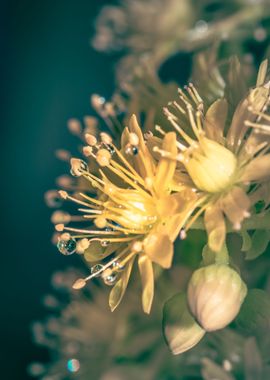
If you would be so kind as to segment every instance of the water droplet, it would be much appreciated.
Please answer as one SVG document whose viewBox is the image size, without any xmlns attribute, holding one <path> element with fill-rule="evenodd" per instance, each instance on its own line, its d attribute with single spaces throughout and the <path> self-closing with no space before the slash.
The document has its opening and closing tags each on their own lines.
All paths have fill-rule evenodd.
<svg viewBox="0 0 270 380">
<path fill-rule="evenodd" d="M 118 271 L 123 271 L 125 269 L 125 265 L 122 265 L 120 261 L 116 260 L 115 260 L 112 265 L 112 267 L 116 269 Z"/>
<path fill-rule="evenodd" d="M 130 145 L 132 144 L 127 144 L 125 148 L 125 153 L 129 155 L 137 155 L 139 151 L 138 147 L 134 146 Z"/>
<path fill-rule="evenodd" d="M 97 264 L 92 267 L 91 268 L 91 274 L 94 274 L 102 270 L 103 269 L 103 265 L 101 264 Z"/>
<path fill-rule="evenodd" d="M 107 147 L 107 149 L 110 153 L 112 156 L 115 152 L 115 150 L 113 146 L 108 144 Z"/>
<path fill-rule="evenodd" d="M 113 273 L 103 278 L 104 283 L 109 286 L 113 286 L 117 280 L 118 277 L 116 273 Z"/>
<path fill-rule="evenodd" d="M 59 240 L 58 244 L 57 245 L 58 250 L 64 255 L 69 255 L 73 254 L 76 250 L 76 243 L 75 239 L 72 239 L 72 238 L 68 240 Z"/>
<path fill-rule="evenodd" d="M 86 162 L 82 160 L 77 160 L 81 162 L 79 162 L 79 167 L 75 167 L 75 169 L 73 168 L 70 169 L 70 174 L 75 177 L 79 177 L 83 171 L 89 171 L 88 166 Z"/>
<path fill-rule="evenodd" d="M 134 146 L 133 145 L 132 150 L 133 155 L 137 155 L 139 151 L 140 150 L 136 147 Z"/>
<path fill-rule="evenodd" d="M 68 371 L 72 372 L 73 373 L 77 372 L 80 368 L 80 362 L 76 359 L 69 359 L 67 362 L 67 367 Z"/>
<path fill-rule="evenodd" d="M 184 228 L 183 227 L 180 231 L 179 236 L 181 240 L 184 240 L 186 238 L 187 234 Z"/>
<path fill-rule="evenodd" d="M 104 240 L 102 241 L 101 242 L 101 246 L 103 247 L 107 247 L 109 243 L 108 241 Z"/>
</svg>

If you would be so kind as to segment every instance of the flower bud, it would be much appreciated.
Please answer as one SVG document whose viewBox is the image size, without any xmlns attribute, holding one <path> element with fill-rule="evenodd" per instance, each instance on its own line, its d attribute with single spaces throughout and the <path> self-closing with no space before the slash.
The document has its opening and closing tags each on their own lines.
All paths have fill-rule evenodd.
<svg viewBox="0 0 270 380">
<path fill-rule="evenodd" d="M 193 317 L 190 313 L 188 309 L 186 297 L 185 293 L 178 293 L 166 302 L 163 311 L 163 331 L 165 339 L 172 353 L 175 355 L 182 353 L 190 349 L 196 345 L 203 337 L 205 335 L 205 331 L 197 324 Z"/>
<path fill-rule="evenodd" d="M 198 147 L 194 147 L 191 151 L 188 151 L 190 156 L 183 155 L 183 164 L 185 165 L 188 172 L 193 181 L 198 188 L 206 192 L 215 193 L 222 191 L 229 186 L 236 169 L 237 163 L 235 155 L 228 149 L 214 141 L 213 141 L 204 137 L 200 140 Z"/>
<path fill-rule="evenodd" d="M 221 329 L 228 325 L 237 315 L 247 292 L 246 286 L 236 271 L 224 264 L 214 264 L 199 269 L 194 272 L 188 286 L 188 302 L 190 310 L 199 324 L 207 331 L 213 331 Z"/>
</svg>

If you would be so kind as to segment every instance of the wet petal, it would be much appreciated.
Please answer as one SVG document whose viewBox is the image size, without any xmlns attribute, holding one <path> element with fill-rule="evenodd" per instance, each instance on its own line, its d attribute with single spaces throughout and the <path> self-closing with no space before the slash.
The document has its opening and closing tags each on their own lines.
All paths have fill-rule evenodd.
<svg viewBox="0 0 270 380">
<path fill-rule="evenodd" d="M 264 107 L 268 100 L 269 93 L 269 89 L 264 87 L 259 87 L 251 90 L 249 96 L 247 97 L 239 104 L 234 113 L 231 125 L 227 137 L 228 142 L 231 147 L 235 149 L 239 146 L 243 139 L 249 127 L 245 126 L 245 121 L 248 120 L 252 122 L 256 121 L 256 115 L 250 111 L 250 106 L 256 111 L 261 111 Z"/>
<path fill-rule="evenodd" d="M 125 293 L 127 287 L 131 272 L 134 261 L 134 257 L 127 263 L 125 271 L 122 273 L 121 277 L 114 286 L 110 293 L 109 300 L 109 305 L 111 309 L 111 311 L 114 311 L 120 303 Z"/>
<path fill-rule="evenodd" d="M 166 217 L 174 215 L 182 211 L 185 207 L 185 200 L 181 194 L 180 193 L 177 193 L 163 197 L 158 201 L 157 206 L 157 210 L 160 216 L 162 217 Z"/>
<path fill-rule="evenodd" d="M 257 77 L 256 87 L 262 86 L 265 83 L 267 71 L 268 65 L 268 61 L 266 58 L 260 65 Z"/>
<path fill-rule="evenodd" d="M 154 165 L 152 157 L 144 141 L 144 138 L 140 127 L 137 120 L 136 116 L 133 114 L 130 119 L 129 126 L 129 131 L 136 134 L 139 140 L 138 149 L 138 153 L 134 158 L 134 162 L 143 178 L 148 177 L 153 177 L 154 173 Z"/>
<path fill-rule="evenodd" d="M 154 293 L 154 276 L 153 267 L 152 263 L 150 259 L 147 255 L 140 255 L 138 259 L 138 263 L 142 284 L 142 301 L 143 309 L 145 313 L 149 314 L 151 309 Z"/>
<path fill-rule="evenodd" d="M 204 127 L 205 133 L 206 131 L 206 136 L 211 139 L 218 142 L 222 142 L 223 138 L 223 133 L 226 121 L 228 109 L 228 105 L 226 100 L 224 99 L 220 99 L 216 101 L 209 107 L 209 108 L 205 116 Z"/>
<path fill-rule="evenodd" d="M 164 157 L 161 156 L 157 168 L 155 179 L 155 188 L 158 193 L 163 193 L 168 191 L 170 183 L 173 178 L 176 166 L 176 162 L 175 160 Z M 170 132 L 165 135 L 162 146 L 163 150 L 170 153 L 174 157 L 176 157 L 177 153 L 176 139 L 176 135 L 174 132 Z"/>
<path fill-rule="evenodd" d="M 204 217 L 205 226 L 208 236 L 208 244 L 211 250 L 215 252 L 219 252 L 223 245 L 225 239 L 226 231 L 226 227 L 223 213 L 219 206 L 215 205 L 214 206 L 207 208 L 205 212 Z"/>
<path fill-rule="evenodd" d="M 221 206 L 224 212 L 229 220 L 233 225 L 235 229 L 241 229 L 241 223 L 246 216 L 246 214 L 250 207 L 250 201 L 244 190 L 239 187 L 235 187 L 223 198 L 221 202 Z"/>
<path fill-rule="evenodd" d="M 251 160 L 249 164 L 247 165 L 243 174 L 240 180 L 244 182 L 257 181 L 269 179 L 270 175 L 270 154 L 268 154 L 263 156 L 259 156 Z"/>
<path fill-rule="evenodd" d="M 110 255 L 114 252 L 119 248 L 120 244 L 116 243 L 112 243 L 107 247 L 106 248 L 102 247 L 101 243 L 97 241 L 92 241 L 87 249 L 85 250 L 84 255 L 84 259 L 89 262 L 94 262 L 99 261 L 105 258 Z"/>
<path fill-rule="evenodd" d="M 172 263 L 173 253 L 173 244 L 167 235 L 163 234 L 159 234 L 154 232 L 149 234 L 147 238 L 144 241 L 144 252 L 151 260 L 159 265 L 164 268 L 170 268 Z"/>
</svg>

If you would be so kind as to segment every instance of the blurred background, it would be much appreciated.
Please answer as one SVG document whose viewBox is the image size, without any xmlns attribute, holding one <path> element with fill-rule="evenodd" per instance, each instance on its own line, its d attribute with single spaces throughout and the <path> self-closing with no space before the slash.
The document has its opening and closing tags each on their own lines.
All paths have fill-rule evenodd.
<svg viewBox="0 0 270 380">
<path fill-rule="evenodd" d="M 68 132 L 66 126 L 67 120 L 71 118 L 81 119 L 86 115 L 94 115 L 90 102 L 90 95 L 94 93 L 109 98 L 115 88 L 114 65 L 119 57 L 117 53 L 108 55 L 97 52 L 90 46 L 90 40 L 94 33 L 94 22 L 101 8 L 106 4 L 113 4 L 117 1 L 101 0 L 54 1 L 26 0 L 2 0 L 0 14 L 2 30 L 0 34 L 1 48 L 1 87 L 3 94 L 0 108 L 2 112 L 1 138 L 2 190 L 1 205 L 2 227 L 2 289 L 0 318 L 1 336 L 1 379 L 10 380 L 23 380 L 32 378 L 27 375 L 26 366 L 33 361 L 49 361 L 48 352 L 32 343 L 30 326 L 33 321 L 43 319 L 47 312 L 42 305 L 43 296 L 51 291 L 50 278 L 54 271 L 75 265 L 80 266 L 80 260 L 75 256 L 63 257 L 51 243 L 53 227 L 50 221 L 51 210 L 45 205 L 44 194 L 48 189 L 55 188 L 55 178 L 69 170 L 68 166 L 56 158 L 55 151 L 60 148 L 68 149 L 76 155 L 77 139 Z M 159 74 L 163 80 L 175 79 L 181 84 L 185 83 L 190 73 L 191 61 L 191 54 L 180 54 L 164 63 Z M 264 53 L 267 42 L 255 42 L 252 37 L 243 48 L 253 54 L 259 62 Z"/>
<path fill-rule="evenodd" d="M 78 263 L 78 258 L 70 257 L 63 257 L 51 243 L 52 227 L 50 220 L 50 212 L 44 202 L 44 191 L 54 187 L 55 178 L 67 170 L 64 163 L 57 161 L 54 153 L 57 148 L 77 148 L 66 128 L 66 121 L 73 116 L 79 118 L 92 113 L 89 101 L 91 93 L 97 93 L 107 96 L 111 93 L 114 85 L 113 72 L 114 57 L 99 54 L 89 47 L 89 41 L 93 31 L 93 23 L 98 11 L 108 0 L 45 1 L 33 0 L 9 0 L 1 2 L 1 23 L 3 30 L 0 37 L 2 45 L 1 52 L 1 77 L 3 95 L 1 103 L 2 116 L 1 135 L 2 192 L 1 203 L 2 228 L 1 277 L 2 286 L 1 309 L 1 378 L 8 380 L 22 380 L 30 378 L 26 373 L 26 365 L 33 360 L 46 360 L 48 353 L 31 343 L 30 324 L 33 320 L 43 318 L 45 313 L 40 299 L 50 290 L 50 277 L 55 270 Z"/>
</svg>

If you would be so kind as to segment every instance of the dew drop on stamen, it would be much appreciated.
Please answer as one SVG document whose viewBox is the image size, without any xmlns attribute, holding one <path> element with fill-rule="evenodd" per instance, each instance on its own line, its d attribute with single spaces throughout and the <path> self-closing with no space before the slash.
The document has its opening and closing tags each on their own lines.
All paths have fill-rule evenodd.
<svg viewBox="0 0 270 380">
<path fill-rule="evenodd" d="M 181 240 L 184 240 L 186 238 L 187 234 L 185 230 L 185 229 L 182 228 L 180 231 L 179 236 Z"/>
<path fill-rule="evenodd" d="M 132 144 L 127 144 L 127 146 L 125 148 L 125 153 L 129 155 L 137 155 L 139 151 L 138 147 L 134 146 L 130 145 Z"/>
<path fill-rule="evenodd" d="M 116 260 L 112 263 L 112 268 L 118 271 L 123 271 L 125 269 L 125 265 L 122 265 L 120 261 Z"/>
<path fill-rule="evenodd" d="M 102 271 L 103 267 L 103 265 L 101 264 L 97 264 L 93 266 L 93 268 L 92 266 L 90 271 L 92 275 L 93 274 L 94 274 L 100 271 Z"/>
<path fill-rule="evenodd" d="M 82 160 L 78 160 L 77 162 L 79 162 L 79 166 L 76 162 L 75 164 L 75 158 L 74 160 L 74 167 L 71 167 L 70 174 L 75 177 L 79 177 L 83 171 L 89 171 L 88 166 L 86 162 Z"/>
<path fill-rule="evenodd" d="M 57 247 L 60 253 L 61 253 L 64 255 L 69 255 L 73 254 L 76 250 L 76 241 L 72 238 L 68 240 L 64 240 L 62 239 L 58 241 Z"/>
<path fill-rule="evenodd" d="M 113 273 L 103 278 L 104 283 L 109 286 L 113 286 L 117 280 L 118 277 L 116 273 Z"/>
<path fill-rule="evenodd" d="M 110 154 L 113 155 L 115 153 L 115 149 L 114 149 L 113 145 L 108 144 L 107 146 L 106 144 L 106 147 Z"/>
</svg>

